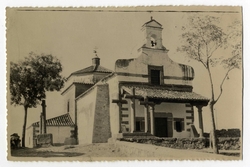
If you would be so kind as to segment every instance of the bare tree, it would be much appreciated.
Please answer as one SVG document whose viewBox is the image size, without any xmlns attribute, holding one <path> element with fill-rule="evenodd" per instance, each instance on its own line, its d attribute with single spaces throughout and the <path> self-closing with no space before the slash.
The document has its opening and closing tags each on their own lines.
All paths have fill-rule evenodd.
<svg viewBox="0 0 250 167">
<path fill-rule="evenodd" d="M 215 119 L 214 114 L 214 107 L 220 98 L 223 92 L 223 85 L 226 79 L 229 79 L 229 73 L 234 69 L 238 69 L 241 67 L 242 57 L 242 30 L 240 21 L 235 21 L 229 26 L 227 30 L 223 30 L 222 27 L 218 26 L 220 22 L 220 19 L 216 17 L 208 16 L 201 17 L 196 15 L 188 18 L 189 24 L 185 26 L 181 29 L 184 31 L 181 37 L 182 46 L 176 50 L 185 53 L 188 57 L 197 61 L 202 64 L 208 73 L 208 78 L 209 78 L 211 97 L 210 95 L 209 108 L 211 113 L 212 123 L 212 130 L 210 135 L 212 135 L 213 149 L 214 153 L 218 154 L 216 131 Z M 224 66 L 225 73 L 222 79 L 219 87 L 220 91 L 218 95 L 215 95 L 214 77 L 216 74 L 212 73 L 211 69 L 218 65 Z M 232 53 L 228 55 L 219 55 L 215 53 L 219 49 L 229 49 Z"/>
</svg>

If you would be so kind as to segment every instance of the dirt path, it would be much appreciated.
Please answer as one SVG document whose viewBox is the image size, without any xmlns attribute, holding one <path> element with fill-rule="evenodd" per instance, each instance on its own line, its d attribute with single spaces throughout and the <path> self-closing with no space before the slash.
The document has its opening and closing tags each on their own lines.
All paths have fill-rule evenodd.
<svg viewBox="0 0 250 167">
<path fill-rule="evenodd" d="M 147 160 L 159 159 L 156 157 L 136 157 L 127 153 L 124 153 L 119 150 L 115 148 L 114 144 L 104 143 L 98 144 L 83 145 L 69 146 L 59 146 L 57 147 L 53 146 L 45 148 L 28 148 L 22 149 L 12 150 L 12 156 L 8 158 L 12 160 L 25 161 L 37 160 L 50 161 L 71 161 L 76 160 L 85 161 L 108 160 L 124 160 L 149 159 Z M 194 159 L 195 156 L 197 160 L 198 159 L 206 159 L 207 156 L 213 159 L 236 159 L 236 160 L 241 158 L 238 156 L 229 156 L 217 155 L 209 153 L 205 150 L 205 151 L 173 149 L 169 148 L 154 146 L 150 145 L 159 151 L 163 151 L 165 159 Z"/>
</svg>

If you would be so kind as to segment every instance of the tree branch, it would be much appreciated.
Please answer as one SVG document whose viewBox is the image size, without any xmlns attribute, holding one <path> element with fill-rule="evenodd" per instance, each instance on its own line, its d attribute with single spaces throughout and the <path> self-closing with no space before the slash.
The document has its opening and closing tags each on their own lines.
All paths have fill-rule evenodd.
<svg viewBox="0 0 250 167">
<path fill-rule="evenodd" d="M 206 64 L 202 61 L 200 54 L 200 43 L 198 46 L 198 59 L 199 57 L 198 61 L 200 61 L 203 65 L 206 69 L 207 68 Z"/>
<path fill-rule="evenodd" d="M 208 58 L 211 58 L 213 55 L 214 51 L 218 49 L 221 45 L 220 43 L 218 46 L 217 44 L 217 48 L 216 46 L 213 51 L 209 54 Z"/>
<path fill-rule="evenodd" d="M 232 69 L 234 69 L 234 67 L 232 68 L 229 68 L 222 81 L 220 85 L 220 93 L 214 103 L 214 104 L 217 103 L 217 102 L 220 98 L 223 92 L 223 85 L 225 81 L 225 80 L 227 77 L 229 73 Z"/>
</svg>

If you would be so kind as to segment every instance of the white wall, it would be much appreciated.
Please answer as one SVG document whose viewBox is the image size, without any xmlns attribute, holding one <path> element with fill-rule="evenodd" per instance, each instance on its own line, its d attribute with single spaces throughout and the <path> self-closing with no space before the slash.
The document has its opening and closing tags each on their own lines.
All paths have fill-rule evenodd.
<svg viewBox="0 0 250 167">
<path fill-rule="evenodd" d="M 71 136 L 71 130 L 74 130 L 74 127 L 66 126 L 47 126 L 47 134 L 49 134 L 51 133 L 53 137 L 53 144 L 59 144 L 57 143 L 63 144 L 65 140 L 65 138 L 67 138 Z M 26 130 L 26 136 L 25 143 L 26 147 L 32 148 L 35 146 L 34 139 L 35 141 L 33 134 L 36 136 L 40 134 L 39 131 L 39 127 L 34 127 L 32 126 Z"/>
<path fill-rule="evenodd" d="M 63 94 L 64 102 L 63 106 L 64 110 L 64 113 L 67 113 L 68 111 L 67 112 L 68 108 L 68 103 L 69 101 L 69 113 L 73 122 L 75 123 L 75 88 L 76 90 L 75 85 L 73 85 Z"/>
<path fill-rule="evenodd" d="M 116 63 L 115 70 L 116 72 L 127 73 L 135 74 L 148 75 L 148 65 L 161 66 L 163 66 L 164 74 L 164 76 L 183 77 L 184 75 L 182 68 L 179 64 L 174 62 L 169 58 L 167 52 L 169 51 L 157 50 L 151 49 L 141 48 L 141 50 L 139 53 L 139 57 L 133 60 L 127 62 L 127 66 L 121 65 L 123 64 Z M 164 84 L 173 84 L 188 85 L 192 85 L 192 81 L 176 79 L 164 79 Z M 121 80 L 131 81 L 135 81 L 136 82 L 137 80 L 141 82 L 146 82 L 149 80 L 147 78 L 137 77 L 129 77 L 125 76 L 124 78 L 120 77 Z M 190 66 L 186 66 L 187 68 L 187 73 L 189 77 L 193 77 L 193 70 Z"/>
<path fill-rule="evenodd" d="M 81 98 L 77 100 L 77 114 L 78 132 L 78 136 L 79 144 L 88 144 L 92 143 L 93 135 L 93 129 L 94 121 L 96 97 L 97 89 L 95 88 L 89 92 L 84 96 Z"/>
<path fill-rule="evenodd" d="M 30 127 L 26 129 L 26 134 L 25 139 L 26 137 L 25 142 L 25 146 L 31 148 L 33 148 L 33 128 L 35 127 L 31 126 Z"/>
<path fill-rule="evenodd" d="M 47 132 L 48 134 L 51 133 L 53 137 L 53 143 L 58 143 L 63 144 L 65 140 L 65 138 L 69 138 L 71 136 L 71 132 L 69 131 L 74 130 L 74 127 L 64 126 L 47 126 Z"/>
<path fill-rule="evenodd" d="M 164 102 L 159 105 L 155 105 L 155 110 L 154 110 L 156 114 L 159 113 L 171 113 L 173 114 L 173 118 L 184 118 L 184 126 L 185 130 L 181 132 L 176 132 L 178 131 L 174 130 L 174 122 L 172 122 L 173 124 L 173 137 L 190 137 L 190 132 L 186 130 L 191 127 L 189 126 L 191 125 L 186 125 L 187 122 L 190 122 L 190 120 L 188 120 L 187 121 L 186 116 L 191 116 L 191 114 L 187 113 L 186 112 L 187 109 L 191 110 L 190 109 L 190 108 L 191 107 L 187 108 L 185 103 L 168 103 Z M 139 105 L 139 100 L 137 100 L 135 101 L 136 111 L 136 117 L 144 117 L 144 107 L 143 105 Z M 129 112 L 130 114 L 130 109 L 131 107 L 129 104 Z"/>
</svg>

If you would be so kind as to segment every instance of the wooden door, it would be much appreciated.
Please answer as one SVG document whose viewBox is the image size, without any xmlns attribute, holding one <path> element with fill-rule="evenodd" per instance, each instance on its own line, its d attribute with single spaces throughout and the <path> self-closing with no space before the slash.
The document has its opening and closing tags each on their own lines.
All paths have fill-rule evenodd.
<svg viewBox="0 0 250 167">
<path fill-rule="evenodd" d="M 155 136 L 160 137 L 168 137 L 167 128 L 168 125 L 167 118 L 155 118 Z"/>
</svg>

